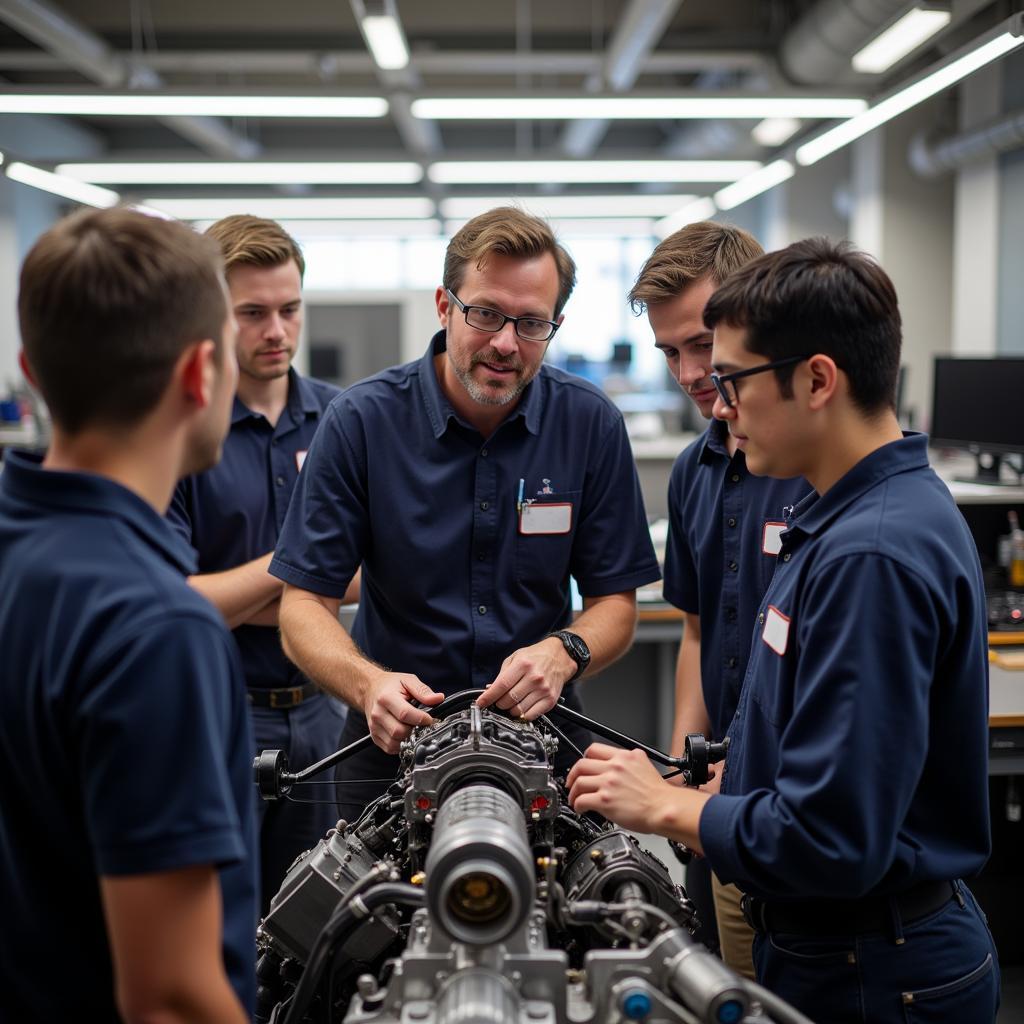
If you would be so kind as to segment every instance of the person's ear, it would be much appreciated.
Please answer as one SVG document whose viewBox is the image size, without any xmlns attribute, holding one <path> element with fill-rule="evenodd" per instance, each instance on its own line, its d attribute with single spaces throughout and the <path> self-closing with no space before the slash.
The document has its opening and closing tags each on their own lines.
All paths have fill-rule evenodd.
<svg viewBox="0 0 1024 1024">
<path fill-rule="evenodd" d="M 33 389 L 39 390 L 37 382 L 26 353 L 23 348 L 19 350 L 18 359 L 19 365 L 23 375 Z"/>
<path fill-rule="evenodd" d="M 200 409 L 207 407 L 212 398 L 217 371 L 216 344 L 211 338 L 190 345 L 180 356 L 175 371 L 175 379 L 180 380 L 182 392 L 188 402 Z"/>
<path fill-rule="evenodd" d="M 821 409 L 831 401 L 837 389 L 839 372 L 838 368 L 831 357 L 820 353 L 811 357 L 806 364 L 806 372 L 809 385 L 808 396 L 810 409 Z"/>
<path fill-rule="evenodd" d="M 442 285 L 436 289 L 435 296 L 435 302 L 438 318 L 441 326 L 446 329 L 448 328 L 448 321 L 451 304 L 447 289 Z"/>
</svg>

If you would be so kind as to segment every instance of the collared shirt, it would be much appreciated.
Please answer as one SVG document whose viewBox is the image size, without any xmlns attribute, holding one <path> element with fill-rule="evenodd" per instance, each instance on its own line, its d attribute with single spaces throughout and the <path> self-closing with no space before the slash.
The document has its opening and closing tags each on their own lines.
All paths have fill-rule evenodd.
<svg viewBox="0 0 1024 1024">
<path fill-rule="evenodd" d="M 754 476 L 747 470 L 742 450 L 730 457 L 726 446 L 727 424 L 713 419 L 703 434 L 681 453 L 674 464 L 669 485 L 669 532 L 665 558 L 663 592 L 666 599 L 683 611 L 700 616 L 700 655 L 703 695 L 715 739 L 722 739 L 734 715 L 749 654 L 754 623 L 761 600 L 775 570 L 779 534 L 786 510 L 811 492 L 810 485 L 803 478 L 781 479 Z"/>
<path fill-rule="evenodd" d="M 37 458 L 8 452 L 0 480 L 0 575 L 9 584 L 0 591 L 0 644 L 5 662 L 0 678 L 0 768 L 0 897 L 7 940 L 0 945 L 0 999 L 11 1020 L 117 1019 L 111 962 L 97 877 L 145 874 L 208 864 L 217 865 L 223 894 L 223 954 L 228 975 L 243 1004 L 252 1010 L 255 996 L 253 957 L 257 883 L 249 723 L 238 655 L 216 611 L 184 582 L 194 565 L 189 551 L 161 517 L 138 496 L 103 476 L 41 469 Z M 75 954 L 62 962 L 55 982 L 53 960 L 55 936 Z"/>
<path fill-rule="evenodd" d="M 320 381 L 302 377 L 290 369 L 287 405 L 273 428 L 263 415 L 252 411 L 236 396 L 232 412 L 231 425 L 219 464 L 204 473 L 185 478 L 176 488 L 167 518 L 196 551 L 200 574 L 229 570 L 264 555 L 275 547 L 302 464 L 324 410 L 340 389 Z M 302 675 L 283 653 L 276 628 L 242 624 L 233 631 L 240 650 L 247 684 L 255 689 L 302 685 Z"/>
<path fill-rule="evenodd" d="M 360 606 L 351 635 L 367 656 L 396 670 L 413 672 L 434 689 L 447 693 L 489 685 L 511 651 L 536 642 L 571 619 L 569 576 L 574 575 L 584 596 L 602 596 L 634 589 L 659 577 L 633 458 L 620 413 L 603 393 L 585 381 L 544 364 L 509 417 L 487 439 L 457 415 L 441 391 L 432 358 L 445 349 L 445 332 L 438 332 L 423 358 L 354 384 L 330 405 L 312 446 L 269 571 L 291 584 L 329 597 L 341 597 L 356 568 L 363 566 Z M 551 533 L 525 534 L 519 530 L 518 495 L 522 480 L 524 501 L 568 507 L 566 520 L 556 522 Z"/>
<path fill-rule="evenodd" d="M 899 891 L 917 883 L 974 875 L 985 862 L 990 848 L 987 778 L 988 678 L 986 606 L 978 555 L 970 533 L 947 488 L 928 466 L 925 436 L 911 434 L 868 455 L 820 498 L 814 493 L 796 508 L 770 589 L 764 598 L 739 706 L 728 734 L 731 741 L 721 792 L 703 808 L 699 837 L 717 875 L 767 899 L 847 898 Z"/>
</svg>

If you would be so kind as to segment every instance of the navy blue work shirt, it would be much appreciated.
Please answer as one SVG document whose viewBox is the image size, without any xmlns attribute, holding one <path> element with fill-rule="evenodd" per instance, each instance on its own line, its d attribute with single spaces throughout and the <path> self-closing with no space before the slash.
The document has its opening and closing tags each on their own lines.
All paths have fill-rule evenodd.
<svg viewBox="0 0 1024 1024">
<path fill-rule="evenodd" d="M 755 476 L 748 471 L 741 449 L 730 457 L 726 445 L 728 430 L 725 422 L 712 419 L 704 433 L 678 456 L 672 470 L 669 486 L 669 528 L 664 565 L 663 597 L 684 612 L 700 616 L 700 657 L 703 694 L 714 739 L 723 738 L 735 712 L 750 650 L 752 627 L 763 596 L 775 570 L 780 530 L 784 527 L 785 509 L 793 506 L 812 490 L 804 478 L 780 479 Z"/>
<path fill-rule="evenodd" d="M 272 551 L 276 544 L 300 469 L 324 410 L 340 390 L 332 385 L 289 371 L 288 402 L 273 428 L 263 415 L 252 411 L 235 396 L 230 427 L 219 464 L 204 473 L 184 478 L 176 489 L 167 515 L 171 523 L 198 554 L 198 572 L 206 574 L 232 569 Z M 247 685 L 252 688 L 279 688 L 301 685 L 305 679 L 283 653 L 276 627 L 241 625 L 232 632 L 240 649 Z"/>
<path fill-rule="evenodd" d="M 0 479 L 0 575 L 9 584 L 0 590 L 0 643 L 5 663 L 0 679 L 0 776 L 0 895 L 6 940 L 0 944 L 0 1001 L 9 1020 L 117 1020 L 111 960 L 97 877 L 138 875 L 210 864 L 218 866 L 223 901 L 223 956 L 229 980 L 251 1014 L 255 995 L 254 956 L 258 877 L 251 775 L 252 743 L 238 655 L 218 614 L 184 581 L 192 560 L 189 551 L 151 506 L 105 476 L 44 470 L 36 457 L 8 452 Z M 68 951 L 55 966 L 54 949 Z"/>
<path fill-rule="evenodd" d="M 917 883 L 972 876 L 985 864 L 990 848 L 987 784 L 988 684 L 986 604 L 975 543 L 945 484 L 929 469 L 925 435 L 910 435 L 872 452 L 820 497 L 813 493 L 796 508 L 771 586 L 762 603 L 739 706 L 728 734 L 732 740 L 719 795 L 702 809 L 699 838 L 717 876 L 759 896 L 773 899 L 848 898 L 901 891 Z"/>
</svg>

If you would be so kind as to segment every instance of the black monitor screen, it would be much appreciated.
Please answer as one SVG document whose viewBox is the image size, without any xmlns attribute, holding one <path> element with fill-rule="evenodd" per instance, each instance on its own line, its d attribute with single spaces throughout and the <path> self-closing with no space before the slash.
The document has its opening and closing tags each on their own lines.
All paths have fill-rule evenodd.
<svg viewBox="0 0 1024 1024">
<path fill-rule="evenodd" d="M 935 357 L 931 430 L 931 443 L 938 446 L 999 453 L 1024 452 L 1024 357 L 965 358 Z"/>
</svg>

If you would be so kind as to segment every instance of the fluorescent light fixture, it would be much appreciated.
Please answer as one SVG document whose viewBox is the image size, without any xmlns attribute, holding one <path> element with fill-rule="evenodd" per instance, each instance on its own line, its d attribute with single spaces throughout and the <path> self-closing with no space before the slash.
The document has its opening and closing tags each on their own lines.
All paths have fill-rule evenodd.
<svg viewBox="0 0 1024 1024">
<path fill-rule="evenodd" d="M 627 218 L 570 218 L 566 219 L 554 218 L 548 220 L 550 227 L 561 239 L 584 236 L 621 237 L 653 237 L 655 220 L 651 218 Z M 459 218 L 445 221 L 445 233 L 449 237 L 465 224 L 468 218 Z"/>
<path fill-rule="evenodd" d="M 278 221 L 286 231 L 301 242 L 314 239 L 343 239 L 351 237 L 399 238 L 441 236 L 441 223 L 438 219 L 394 220 L 366 220 L 345 219 L 341 220 L 306 221 L 292 221 L 284 220 Z M 208 224 L 196 222 L 195 227 L 203 231 Z"/>
<path fill-rule="evenodd" d="M 765 147 L 775 147 L 780 146 L 790 139 L 800 128 L 802 123 L 799 119 L 791 118 L 776 118 L 763 119 L 751 130 L 751 135 L 758 144 Z"/>
<path fill-rule="evenodd" d="M 655 234 L 662 239 L 691 223 L 710 219 L 718 211 L 715 202 L 709 197 L 702 197 L 676 210 L 656 223 L 654 227 Z"/>
<path fill-rule="evenodd" d="M 389 14 L 382 15 L 367 15 L 360 19 L 367 45 L 374 60 L 379 67 L 386 70 L 396 70 L 406 67 L 409 62 L 409 53 L 404 34 L 396 18 Z"/>
<path fill-rule="evenodd" d="M 66 163 L 58 165 L 56 172 L 94 183 L 153 184 L 272 184 L 415 184 L 422 179 L 423 173 L 420 165 L 412 162 L 207 162 Z"/>
<path fill-rule="evenodd" d="M 388 103 L 383 97 L 365 96 L 203 95 L 72 93 L 0 93 L 0 113 L 78 116 L 211 116 L 267 118 L 381 118 L 388 112 Z"/>
<path fill-rule="evenodd" d="M 948 25 L 951 19 L 951 12 L 944 10 L 919 8 L 915 7 L 878 35 L 852 57 L 851 63 L 854 70 L 862 73 L 881 74 Z"/>
<path fill-rule="evenodd" d="M 1024 36 L 1010 31 L 1004 31 L 931 72 L 882 100 L 863 113 L 835 127 L 797 148 L 796 161 L 803 166 L 811 165 L 952 85 L 1024 44 Z M 1011 19 L 1019 33 L 1021 29 L 1020 15 Z"/>
<path fill-rule="evenodd" d="M 433 202 L 426 197 L 378 197 L 356 198 L 300 197 L 248 197 L 198 198 L 152 197 L 144 200 L 146 205 L 177 218 L 185 220 L 213 220 L 236 214 L 245 214 L 278 220 L 288 218 L 306 220 L 381 220 L 395 218 L 428 218 L 433 216 Z"/>
<path fill-rule="evenodd" d="M 86 183 L 15 160 L 6 167 L 6 175 L 13 180 L 85 205 L 103 208 L 112 207 L 121 200 L 117 192 Z"/>
<path fill-rule="evenodd" d="M 442 216 L 450 219 L 471 218 L 499 206 L 518 206 L 543 217 L 569 219 L 575 218 L 650 217 L 663 216 L 693 199 L 693 196 L 674 194 L 628 195 L 584 195 L 460 197 L 441 200 L 440 207 Z"/>
<path fill-rule="evenodd" d="M 649 120 L 672 119 L 757 119 L 769 117 L 785 117 L 829 119 L 853 116 L 866 108 L 866 101 L 859 98 L 779 97 L 566 97 L 450 97 L 422 98 L 412 102 L 411 111 L 414 117 L 437 120 L 517 120 L 636 119 Z"/>
<path fill-rule="evenodd" d="M 429 166 L 427 173 L 430 180 L 445 184 L 471 184 L 514 183 L 518 184 L 668 182 L 676 184 L 733 181 L 762 166 L 758 161 L 614 160 L 593 160 L 529 161 L 495 160 L 491 161 L 439 161 Z"/>
<path fill-rule="evenodd" d="M 716 205 L 720 210 L 729 210 L 768 190 L 793 176 L 795 169 L 792 163 L 786 160 L 777 160 L 716 192 L 713 197 Z"/>
</svg>

